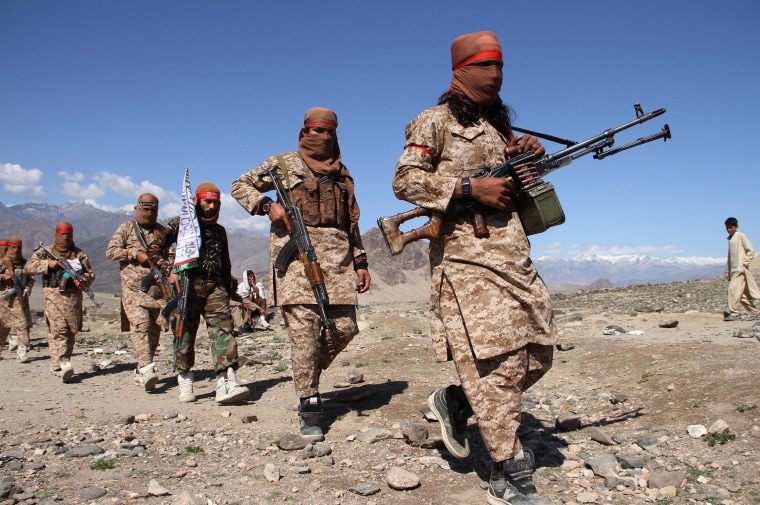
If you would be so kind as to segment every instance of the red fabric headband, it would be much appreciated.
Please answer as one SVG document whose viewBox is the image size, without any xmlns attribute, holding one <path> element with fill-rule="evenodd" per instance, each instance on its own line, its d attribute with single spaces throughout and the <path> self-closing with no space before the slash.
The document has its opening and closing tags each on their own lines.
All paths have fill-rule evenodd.
<svg viewBox="0 0 760 505">
<path fill-rule="evenodd" d="M 334 128 L 338 127 L 334 124 L 322 122 L 315 122 L 313 123 L 305 123 L 304 126 L 322 125 L 327 126 Z"/>
<path fill-rule="evenodd" d="M 485 59 L 502 59 L 502 52 L 493 50 L 491 51 L 485 51 L 477 54 L 467 59 L 452 69 L 455 70 L 476 60 Z"/>
<path fill-rule="evenodd" d="M 20 242 L 16 243 L 12 242 L 6 242 L 8 243 L 3 243 L 9 246 L 22 246 L 22 243 Z"/>
<path fill-rule="evenodd" d="M 215 192 L 201 192 L 196 195 L 196 198 L 201 199 L 221 200 L 220 199 L 220 194 Z"/>
<path fill-rule="evenodd" d="M 73 233 L 73 228 L 71 227 L 63 227 L 56 229 L 56 233 Z"/>
</svg>

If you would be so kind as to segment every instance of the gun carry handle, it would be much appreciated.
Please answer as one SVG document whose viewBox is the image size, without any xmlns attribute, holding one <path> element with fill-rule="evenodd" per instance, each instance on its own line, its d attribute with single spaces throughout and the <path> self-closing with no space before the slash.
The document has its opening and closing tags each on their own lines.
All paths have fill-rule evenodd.
<svg viewBox="0 0 760 505">
<path fill-rule="evenodd" d="M 276 271 L 281 272 L 286 271 L 289 264 L 294 254 L 298 253 L 298 245 L 295 239 L 290 239 L 280 251 L 277 256 L 275 260 L 274 267 Z"/>
<path fill-rule="evenodd" d="M 423 238 L 432 239 L 438 238 L 442 222 L 441 217 L 428 209 L 420 207 L 390 217 L 386 216 L 378 218 L 378 225 L 387 246 L 392 255 L 399 255 L 407 244 Z M 400 232 L 400 225 L 408 220 L 424 216 L 430 217 L 430 220 L 424 225 L 420 227 L 404 233 Z"/>
</svg>

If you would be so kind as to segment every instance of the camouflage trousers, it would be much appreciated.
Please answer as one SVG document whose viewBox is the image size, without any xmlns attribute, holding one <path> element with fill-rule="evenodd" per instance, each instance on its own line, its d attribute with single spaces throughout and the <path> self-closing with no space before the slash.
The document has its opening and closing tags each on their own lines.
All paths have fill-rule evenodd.
<svg viewBox="0 0 760 505">
<path fill-rule="evenodd" d="M 347 346 L 358 332 L 356 321 L 356 311 L 354 305 L 331 305 L 327 307 L 328 318 L 334 318 L 337 330 L 336 334 L 328 335 L 322 331 L 318 305 L 285 305 L 281 307 L 291 341 L 291 356 L 295 389 L 299 398 L 306 398 L 318 394 L 319 378 L 322 371 L 328 368 L 337 355 Z"/>
<path fill-rule="evenodd" d="M 184 373 L 192 369 L 195 363 L 195 339 L 199 327 L 201 314 L 203 316 L 211 342 L 211 353 L 215 371 L 220 374 L 231 367 L 237 369 L 238 354 L 236 341 L 232 331 L 228 295 L 225 289 L 214 282 L 208 282 L 203 279 L 193 279 L 190 286 L 187 305 L 188 309 L 188 318 L 186 322 L 177 359 L 177 369 Z"/>
<path fill-rule="evenodd" d="M 234 300 L 230 300 L 230 308 L 233 321 L 234 327 L 240 327 L 247 323 L 248 324 L 253 325 L 253 317 L 258 314 L 265 314 L 265 309 L 258 303 L 258 300 L 254 301 L 248 298 L 243 298 L 241 303 Z"/>
<path fill-rule="evenodd" d="M 441 309 L 449 348 L 464 392 L 475 415 L 481 435 L 493 461 L 500 462 L 510 458 L 521 451 L 522 447 L 517 435 L 521 419 L 521 394 L 535 384 L 552 366 L 553 346 L 548 345 L 530 344 L 510 352 L 487 359 L 477 359 L 473 351 L 468 333 L 456 303 L 441 303 Z M 454 294 L 447 290 L 442 290 L 442 301 Z"/>
<path fill-rule="evenodd" d="M 9 335 L 14 335 L 18 337 L 18 345 L 29 348 L 29 337 L 30 329 L 27 324 L 25 315 L 20 301 L 16 298 L 12 299 L 10 303 L 5 301 L 0 298 L 0 303 L 3 305 L 0 309 L 0 349 L 4 346 Z"/>
<path fill-rule="evenodd" d="M 78 290 L 70 290 L 62 293 L 56 288 L 43 288 L 43 293 L 45 297 L 45 316 L 49 331 L 48 338 L 49 351 L 52 371 L 59 371 L 62 363 L 70 362 L 73 352 L 76 336 L 82 324 L 83 319 L 82 312 L 82 293 Z"/>
<path fill-rule="evenodd" d="M 137 367 L 141 368 L 153 362 L 155 353 L 159 343 L 161 331 L 159 320 L 161 307 L 158 302 L 147 294 L 137 291 L 124 290 L 122 292 L 122 306 L 130 326 L 130 335 L 137 361 Z"/>
</svg>

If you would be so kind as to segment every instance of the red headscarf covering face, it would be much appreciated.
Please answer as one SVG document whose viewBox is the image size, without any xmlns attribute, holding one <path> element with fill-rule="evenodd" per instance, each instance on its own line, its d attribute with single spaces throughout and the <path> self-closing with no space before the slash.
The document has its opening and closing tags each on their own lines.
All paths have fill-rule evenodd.
<svg viewBox="0 0 760 505">
<path fill-rule="evenodd" d="M 453 74 L 450 91 L 461 96 L 468 98 L 478 105 L 487 106 L 498 102 L 503 76 L 501 65 L 503 63 L 501 47 L 495 34 L 489 31 L 483 31 L 463 35 L 454 40 L 451 47 L 452 65 Z M 491 61 L 499 64 L 482 66 L 480 64 Z"/>
<path fill-rule="evenodd" d="M 55 249 L 62 255 L 70 259 L 70 253 L 73 253 L 75 246 L 73 239 L 73 225 L 68 222 L 60 222 L 55 225 L 56 233 L 54 239 Z"/>
</svg>

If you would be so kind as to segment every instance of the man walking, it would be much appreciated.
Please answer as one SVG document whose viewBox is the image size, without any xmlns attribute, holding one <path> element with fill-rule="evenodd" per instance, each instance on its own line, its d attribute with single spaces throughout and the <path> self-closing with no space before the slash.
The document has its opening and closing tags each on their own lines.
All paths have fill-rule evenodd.
<svg viewBox="0 0 760 505">
<path fill-rule="evenodd" d="M 729 247 L 726 274 L 729 281 L 728 290 L 728 311 L 724 316 L 724 321 L 736 321 L 739 314 L 739 305 L 743 306 L 754 315 L 760 314 L 760 310 L 755 309 L 753 302 L 760 299 L 760 289 L 748 267 L 754 258 L 754 250 L 752 244 L 744 233 L 738 231 L 738 219 L 731 217 L 724 222 L 728 233 Z"/>
<path fill-rule="evenodd" d="M 0 264 L 0 354 L 9 335 L 10 336 L 9 347 L 10 352 L 16 350 L 17 362 L 22 363 L 29 363 L 30 359 L 27 354 L 30 347 L 30 331 L 32 323 L 29 299 L 35 280 L 34 276 L 26 273 L 24 269 L 27 261 L 22 255 L 22 240 L 18 237 L 12 237 L 6 241 L 6 251 Z"/>
</svg>

